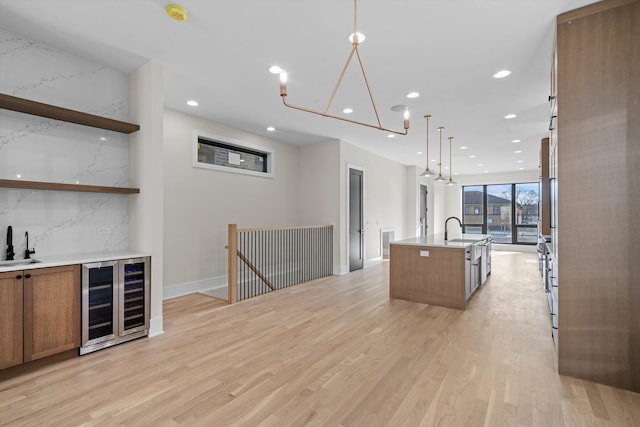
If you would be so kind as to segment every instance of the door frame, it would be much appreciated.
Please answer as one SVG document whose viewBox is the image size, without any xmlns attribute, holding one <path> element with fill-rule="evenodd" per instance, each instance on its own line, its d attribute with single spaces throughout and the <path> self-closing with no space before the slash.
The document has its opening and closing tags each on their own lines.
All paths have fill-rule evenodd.
<svg viewBox="0 0 640 427">
<path fill-rule="evenodd" d="M 349 241 L 350 219 L 350 169 L 358 170 L 362 172 L 362 213 L 363 229 L 366 228 L 365 216 L 366 206 L 366 171 L 364 167 L 350 163 L 346 163 L 346 174 L 345 185 L 346 189 L 345 212 L 345 217 L 346 231 L 345 235 L 346 247 L 346 272 L 350 274 L 350 245 Z M 366 252 L 365 238 L 363 234 L 362 239 L 363 270 L 365 268 Z"/>
</svg>

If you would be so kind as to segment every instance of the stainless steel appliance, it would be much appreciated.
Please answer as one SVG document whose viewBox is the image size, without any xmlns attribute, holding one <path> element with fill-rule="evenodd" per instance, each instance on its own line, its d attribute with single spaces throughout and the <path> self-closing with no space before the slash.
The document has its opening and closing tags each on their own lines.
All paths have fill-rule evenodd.
<svg viewBox="0 0 640 427">
<path fill-rule="evenodd" d="M 131 259 L 106 261 L 86 264 L 82 265 L 82 344 L 80 350 L 81 355 L 108 347 L 127 341 L 148 335 L 150 311 L 149 303 L 150 283 L 150 257 L 144 257 Z"/>
</svg>

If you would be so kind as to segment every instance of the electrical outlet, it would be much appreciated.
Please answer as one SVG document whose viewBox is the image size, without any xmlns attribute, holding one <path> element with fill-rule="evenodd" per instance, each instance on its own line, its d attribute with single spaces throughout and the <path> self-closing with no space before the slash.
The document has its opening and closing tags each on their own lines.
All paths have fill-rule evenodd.
<svg viewBox="0 0 640 427">
<path fill-rule="evenodd" d="M 97 234 L 100 235 L 111 235 L 112 233 L 112 229 L 109 227 L 100 227 L 99 229 L 98 227 Z"/>
</svg>

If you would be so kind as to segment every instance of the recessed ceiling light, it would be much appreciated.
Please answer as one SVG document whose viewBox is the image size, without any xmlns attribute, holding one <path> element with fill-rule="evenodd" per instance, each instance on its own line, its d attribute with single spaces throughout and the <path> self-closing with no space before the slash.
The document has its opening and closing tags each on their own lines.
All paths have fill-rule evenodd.
<svg viewBox="0 0 640 427">
<path fill-rule="evenodd" d="M 395 138 L 395 135 L 393 134 L 389 134 L 388 133 L 387 138 L 391 138 L 389 139 L 394 138 Z"/>
<path fill-rule="evenodd" d="M 484 170 L 484 173 L 488 173 L 489 171 L 488 170 Z"/>
<path fill-rule="evenodd" d="M 517 163 L 522 163 L 525 161 L 521 160 L 518 160 Z"/>
<path fill-rule="evenodd" d="M 200 104 L 197 101 L 193 100 L 188 100 L 187 103 L 187 105 L 194 107 L 198 106 Z"/>
<path fill-rule="evenodd" d="M 21 178 L 21 174 L 17 174 L 16 177 L 16 178 L 20 179 Z"/>
<path fill-rule="evenodd" d="M 476 155 L 470 155 L 469 158 L 476 158 Z"/>
<path fill-rule="evenodd" d="M 512 71 L 508 70 L 501 70 L 493 74 L 493 78 L 498 79 L 504 78 L 510 75 Z"/>
<path fill-rule="evenodd" d="M 524 170 L 524 168 L 520 167 L 519 170 Z"/>
<path fill-rule="evenodd" d="M 365 39 L 366 38 L 364 34 L 362 33 L 358 32 L 356 33 L 352 33 L 348 38 L 351 43 L 354 43 L 354 35 L 357 36 L 357 41 L 358 43 L 362 43 Z"/>
<path fill-rule="evenodd" d="M 454 172 L 453 175 L 459 175 L 459 172 Z"/>
<path fill-rule="evenodd" d="M 267 127 L 266 130 L 270 132 L 274 132 L 276 130 L 275 127 L 271 126 Z"/>
<path fill-rule="evenodd" d="M 506 119 L 512 119 L 517 117 L 517 115 L 513 113 L 511 113 L 503 117 Z"/>
<path fill-rule="evenodd" d="M 419 151 L 415 154 L 420 155 L 424 154 L 423 153 L 422 151 Z"/>
<path fill-rule="evenodd" d="M 406 97 L 410 99 L 418 98 L 420 96 L 419 92 L 415 92 L 415 91 L 407 94 Z"/>
<path fill-rule="evenodd" d="M 269 67 L 269 72 L 273 74 L 280 74 L 283 70 L 280 66 L 276 65 L 272 65 L 274 66 Z"/>
<path fill-rule="evenodd" d="M 79 181 L 75 181 L 75 184 L 80 184 L 80 182 Z"/>
<path fill-rule="evenodd" d="M 485 165 L 483 163 L 479 163 L 478 166 L 481 167 Z"/>
<path fill-rule="evenodd" d="M 404 112 L 408 109 L 407 105 L 399 104 L 400 105 L 395 105 L 390 108 L 392 111 L 397 112 Z"/>
<path fill-rule="evenodd" d="M 353 111 L 353 109 L 348 107 L 343 109 L 343 113 L 348 114 L 352 113 Z"/>
<path fill-rule="evenodd" d="M 514 143 L 518 143 L 522 141 L 519 139 L 515 139 L 510 142 Z"/>
<path fill-rule="evenodd" d="M 430 161 L 435 163 L 437 160 L 435 159 L 433 159 Z"/>
<path fill-rule="evenodd" d="M 442 169 L 448 170 L 449 168 L 450 167 L 446 166 Z"/>
<path fill-rule="evenodd" d="M 516 154 L 522 153 L 522 150 L 517 150 L 513 152 Z"/>
<path fill-rule="evenodd" d="M 462 146 L 458 148 L 461 150 L 465 150 L 469 148 L 466 146 Z"/>
<path fill-rule="evenodd" d="M 106 141 L 108 139 L 105 137 L 100 137 L 99 139 L 102 141 Z"/>
</svg>

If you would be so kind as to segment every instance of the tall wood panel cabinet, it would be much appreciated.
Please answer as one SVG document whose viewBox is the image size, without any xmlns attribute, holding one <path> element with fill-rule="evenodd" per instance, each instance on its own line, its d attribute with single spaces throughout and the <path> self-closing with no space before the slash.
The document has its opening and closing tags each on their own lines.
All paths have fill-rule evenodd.
<svg viewBox="0 0 640 427">
<path fill-rule="evenodd" d="M 557 162 L 557 188 L 556 197 L 557 221 L 553 245 L 558 268 L 556 277 L 559 295 L 558 322 L 558 361 L 559 373 L 640 392 L 640 260 L 640 169 L 640 0 L 606 0 L 558 16 L 556 38 L 557 71 L 556 75 L 557 137 L 555 144 L 551 133 L 550 163 Z"/>
</svg>

